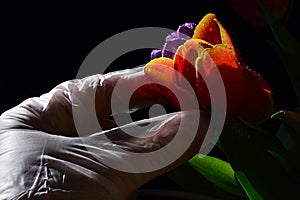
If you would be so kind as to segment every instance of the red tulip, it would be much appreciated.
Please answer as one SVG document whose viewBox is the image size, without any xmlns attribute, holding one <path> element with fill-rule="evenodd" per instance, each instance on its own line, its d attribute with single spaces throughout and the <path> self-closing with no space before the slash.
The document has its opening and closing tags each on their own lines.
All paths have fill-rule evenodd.
<svg viewBox="0 0 300 200">
<path fill-rule="evenodd" d="M 210 95 L 205 82 L 201 74 L 207 79 L 212 78 L 214 73 L 220 73 L 224 84 L 227 97 L 227 113 L 233 116 L 239 117 L 246 121 L 256 123 L 261 122 L 270 116 L 273 109 L 273 96 L 272 91 L 264 79 L 259 74 L 242 64 L 241 59 L 233 45 L 229 35 L 214 14 L 209 13 L 203 17 L 196 27 L 193 37 L 180 46 L 178 48 L 173 59 L 164 57 L 156 58 L 147 63 L 145 69 L 146 75 L 150 78 L 165 82 L 176 84 L 180 87 L 182 77 L 175 76 L 175 73 L 167 69 L 171 69 L 176 70 L 187 79 L 195 91 L 201 108 L 210 107 Z M 168 91 L 166 94 L 176 107 L 177 103 L 173 96 Z M 218 88 L 218 85 L 213 86 Z"/>
</svg>

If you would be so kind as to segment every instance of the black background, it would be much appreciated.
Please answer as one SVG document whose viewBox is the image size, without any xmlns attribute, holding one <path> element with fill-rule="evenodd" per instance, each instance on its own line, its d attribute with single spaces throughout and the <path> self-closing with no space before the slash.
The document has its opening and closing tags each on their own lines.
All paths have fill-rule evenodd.
<svg viewBox="0 0 300 200">
<path fill-rule="evenodd" d="M 296 101 L 288 77 L 275 49 L 268 42 L 273 39 L 268 27 L 262 28 L 251 26 L 238 17 L 226 1 L 218 0 L 198 0 L 196 1 L 171 2 L 155 1 L 140 1 L 136 3 L 110 1 L 103 3 L 99 1 L 99 3 L 78 2 L 62 3 L 46 2 L 42 3 L 14 2 L 14 4 L 5 4 L 1 6 L 1 37 L 0 72 L 1 76 L 0 83 L 1 88 L 0 113 L 18 104 L 27 98 L 40 95 L 48 91 L 58 84 L 66 80 L 75 78 L 81 64 L 90 51 L 104 40 L 122 31 L 140 27 L 147 27 L 151 26 L 168 28 L 176 30 L 179 25 L 185 22 L 199 22 L 204 15 L 209 12 L 215 13 L 229 33 L 240 52 L 245 63 L 260 73 L 268 82 L 274 91 L 276 106 L 280 108 L 294 108 Z M 138 52 L 124 57 L 114 63 L 114 69 L 130 67 L 148 62 L 150 58 L 150 50 Z M 297 29 L 297 11 L 299 3 L 295 2 L 288 25 L 289 30 L 295 37 L 299 38 L 299 33 Z"/>
<path fill-rule="evenodd" d="M 0 62 L 1 86 L 0 113 L 29 97 L 38 96 L 48 91 L 56 85 L 63 81 L 74 78 L 81 64 L 90 51 L 104 40 L 120 32 L 134 28 L 151 26 L 168 28 L 176 30 L 179 25 L 185 22 L 198 22 L 208 12 L 214 12 L 230 34 L 247 65 L 261 73 L 275 91 L 276 101 L 279 107 L 291 107 L 295 105 L 294 95 L 284 69 L 277 53 L 268 41 L 273 39 L 268 28 L 257 28 L 246 23 L 237 16 L 226 1 L 199 0 L 181 3 L 156 1 L 133 3 L 111 1 L 97 4 L 77 2 L 65 3 L 23 3 L 5 4 L 1 6 L 1 51 Z M 114 69 L 130 67 L 148 62 L 150 57 L 150 50 L 131 54 L 115 63 Z M 288 26 L 290 32 L 299 39 L 299 33 L 297 29 L 297 2 L 295 2 Z"/>
</svg>

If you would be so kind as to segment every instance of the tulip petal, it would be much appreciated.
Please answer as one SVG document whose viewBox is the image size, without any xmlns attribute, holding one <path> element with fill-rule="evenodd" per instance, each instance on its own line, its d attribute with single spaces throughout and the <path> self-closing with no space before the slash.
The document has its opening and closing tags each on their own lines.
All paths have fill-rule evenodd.
<svg viewBox="0 0 300 200">
<path fill-rule="evenodd" d="M 167 84 L 175 84 L 184 90 L 183 77 L 188 81 L 196 93 L 200 104 L 200 108 L 208 108 L 211 106 L 210 95 L 207 84 L 209 82 L 209 88 L 218 88 L 217 82 L 221 80 L 213 81 L 217 77 L 221 77 L 225 87 L 227 98 L 227 110 L 228 114 L 239 117 L 245 121 L 252 123 L 260 123 L 269 118 L 273 108 L 273 96 L 272 91 L 262 77 L 254 71 L 243 65 L 241 59 L 233 45 L 229 35 L 223 26 L 217 19 L 215 14 L 207 13 L 196 26 L 192 38 L 182 42 L 183 44 L 178 43 L 178 47 L 176 50 L 173 58 L 164 57 L 150 61 L 146 66 L 146 75 Z M 171 95 L 170 91 L 165 93 Z"/>
<path fill-rule="evenodd" d="M 206 49 L 202 52 L 201 56 L 198 57 L 196 61 L 196 66 L 198 74 L 197 81 L 197 93 L 200 103 L 205 105 L 203 106 L 210 106 L 210 98 L 206 83 L 210 82 L 210 87 L 218 88 L 220 86 L 214 84 L 219 81 L 211 80 L 217 77 L 217 73 L 220 74 L 224 84 L 227 97 L 227 110 L 229 114 L 237 116 L 244 107 L 243 102 L 247 93 L 247 81 L 244 75 L 243 71 L 238 64 L 232 52 L 232 50 L 223 45 L 216 45 L 214 48 Z"/>
<path fill-rule="evenodd" d="M 196 60 L 198 56 L 197 47 L 198 44 L 191 40 L 189 40 L 182 45 L 178 48 L 174 57 L 174 69 L 178 71 L 182 76 L 177 77 L 178 82 L 179 86 L 182 79 L 183 75 L 189 82 L 194 89 L 195 87 L 196 77 L 195 64 L 195 60 Z"/>
<path fill-rule="evenodd" d="M 240 115 L 242 116 L 242 118 L 248 122 L 257 123 L 261 123 L 265 121 L 271 117 L 271 115 L 274 111 L 274 98 L 272 90 L 270 88 L 266 82 L 258 73 L 254 71 L 249 68 L 245 68 L 246 79 L 248 80 L 247 95 L 249 97 L 244 100 L 244 109 L 240 110 L 244 113 Z"/>
<path fill-rule="evenodd" d="M 174 73 L 173 72 L 170 68 L 173 69 L 173 61 L 171 58 L 165 57 L 158 57 L 160 58 L 155 58 L 146 64 L 145 69 L 145 74 L 150 78 L 156 80 L 162 80 L 162 82 L 169 84 L 173 84 L 175 81 Z"/>
<path fill-rule="evenodd" d="M 197 25 L 195 29 L 194 34 L 192 37 L 194 39 L 201 39 L 209 42 L 212 44 L 220 44 L 222 43 L 219 26 L 216 22 L 216 18 L 215 14 L 209 13 L 203 17 Z"/>
<path fill-rule="evenodd" d="M 163 96 L 164 96 L 169 100 L 171 104 L 175 109 L 179 109 L 180 108 L 179 103 L 176 97 L 172 91 L 170 90 L 168 86 L 176 84 L 175 73 L 173 63 L 173 59 L 166 57 L 160 57 L 152 60 L 145 65 L 145 74 L 150 80 L 154 80 L 154 81 L 159 84 L 156 84 L 157 86 L 160 90 Z"/>
<path fill-rule="evenodd" d="M 186 78 L 194 89 L 196 89 L 196 79 L 197 75 L 195 65 L 196 60 L 201 52 L 206 48 L 213 47 L 213 45 L 203 40 L 199 39 L 192 39 L 188 40 L 182 45 L 178 48 L 174 57 L 174 69 L 176 70 Z M 178 77 L 178 82 L 180 86 L 181 78 L 183 77 Z"/>
<path fill-rule="evenodd" d="M 202 18 L 198 24 L 195 29 L 194 34 L 192 37 L 194 39 L 201 39 L 206 41 L 214 45 L 219 44 L 223 44 L 229 47 L 230 48 L 234 49 L 234 47 L 229 35 L 223 26 L 217 18 L 215 14 L 209 13 Z"/>
</svg>

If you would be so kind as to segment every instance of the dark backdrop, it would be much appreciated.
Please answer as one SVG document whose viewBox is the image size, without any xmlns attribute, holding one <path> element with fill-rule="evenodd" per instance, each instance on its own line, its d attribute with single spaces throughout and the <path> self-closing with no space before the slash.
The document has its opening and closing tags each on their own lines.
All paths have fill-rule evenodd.
<svg viewBox="0 0 300 200">
<path fill-rule="evenodd" d="M 29 97 L 37 96 L 48 91 L 60 82 L 74 78 L 83 60 L 92 49 L 104 40 L 122 31 L 138 27 L 151 26 L 169 28 L 175 30 L 179 24 L 186 22 L 197 22 L 208 12 L 214 12 L 228 31 L 239 49 L 245 62 L 251 67 L 259 71 L 276 91 L 278 105 L 294 105 L 293 96 L 287 98 L 291 93 L 289 82 L 286 78 L 286 74 L 275 50 L 269 44 L 266 38 L 270 37 L 268 27 L 263 31 L 259 28 L 254 28 L 240 19 L 232 10 L 226 1 L 197 0 L 190 3 L 169 3 L 161 1 L 153 1 L 128 4 L 124 2 L 120 3 L 112 1 L 105 2 L 105 4 L 75 3 L 18 3 L 2 6 L 1 19 L 1 51 L 0 62 L 1 86 L 0 113 Z M 150 50 L 131 54 L 115 63 L 114 69 L 146 63 L 150 57 Z M 299 32 L 297 32 L 296 7 L 295 7 L 289 27 L 290 31 L 299 38 Z"/>
<path fill-rule="evenodd" d="M 74 78 L 83 60 L 93 48 L 107 38 L 123 31 L 138 27 L 151 26 L 169 28 L 175 30 L 179 24 L 186 22 L 198 22 L 208 12 L 214 12 L 232 37 L 246 64 L 261 73 L 275 91 L 276 103 L 279 107 L 291 108 L 295 106 L 295 97 L 283 66 L 275 50 L 268 42 L 273 39 L 267 27 L 263 29 L 251 26 L 240 19 L 232 10 L 226 1 L 197 0 L 193 1 L 175 2 L 171 3 L 160 1 L 141 1 L 137 3 L 117 2 L 111 1 L 96 4 L 75 2 L 67 3 L 17 3 L 1 6 L 1 51 L 0 82 L 1 86 L 0 113 L 18 104 L 25 99 L 43 94 L 61 82 Z M 150 50 L 141 51 L 122 57 L 114 63 L 113 69 L 118 69 L 130 67 L 148 62 L 150 58 Z M 288 25 L 290 31 L 299 39 L 299 33 L 297 29 L 297 5 L 295 5 L 290 21 Z M 171 185 L 163 181 L 159 181 L 154 184 Z"/>
</svg>

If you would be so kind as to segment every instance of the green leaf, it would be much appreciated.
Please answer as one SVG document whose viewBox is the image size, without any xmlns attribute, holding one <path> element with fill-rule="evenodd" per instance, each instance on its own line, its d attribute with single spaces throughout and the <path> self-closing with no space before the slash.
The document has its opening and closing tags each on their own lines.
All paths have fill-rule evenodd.
<svg viewBox="0 0 300 200">
<path fill-rule="evenodd" d="M 178 167 L 172 170 L 166 174 L 168 178 L 169 178 L 177 184 L 182 187 L 189 191 L 200 194 L 222 199 L 225 200 L 238 200 L 247 199 L 245 193 L 244 196 L 234 195 L 233 194 L 222 189 L 206 179 L 206 178 L 187 162 L 185 162 L 185 163 Z"/>
<path fill-rule="evenodd" d="M 242 186 L 243 188 L 250 200 L 263 200 L 263 199 L 255 189 L 246 176 L 242 171 L 237 171 L 235 174 L 235 175 Z"/>
<path fill-rule="evenodd" d="M 244 175 L 251 184 L 251 187 L 247 184 L 240 182 L 243 186 L 248 195 L 254 190 L 264 199 L 270 199 L 274 200 L 279 199 L 291 199 L 296 196 L 298 189 L 294 180 L 293 175 L 289 171 L 289 162 L 281 163 L 278 158 L 273 156 L 275 151 L 277 156 L 279 155 L 287 161 L 289 160 L 284 147 L 281 144 L 276 136 L 259 128 L 255 129 L 249 127 L 237 119 L 230 119 L 228 118 L 225 124 L 220 140 L 224 148 L 224 153 L 234 170 L 244 174 Z M 270 153 L 270 149 L 273 153 L 273 154 Z M 240 178 L 239 181 L 244 180 Z"/>
<path fill-rule="evenodd" d="M 273 156 L 278 162 L 279 163 L 287 169 L 287 170 L 291 170 L 292 168 L 292 163 L 289 163 L 291 162 L 287 160 L 286 157 L 282 156 L 281 154 L 277 152 L 272 150 L 268 150 L 269 154 Z"/>
<path fill-rule="evenodd" d="M 278 20 L 274 18 L 268 9 L 262 4 L 260 0 L 256 0 L 257 3 L 261 9 L 270 27 L 274 37 L 281 49 L 280 54 L 279 56 L 283 59 L 287 72 L 290 78 L 294 88 L 296 94 L 298 99 L 298 103 L 300 103 L 300 78 L 299 80 L 300 72 L 300 59 L 299 55 L 300 49 L 300 42 L 288 32 L 284 25 L 281 24 Z"/>
<path fill-rule="evenodd" d="M 226 191 L 227 191 L 235 195 L 244 196 L 245 194 L 243 190 L 235 178 L 233 169 L 229 163 L 218 158 L 206 155 L 207 156 L 200 156 L 197 154 L 187 162 L 198 172 L 209 181 L 219 187 Z"/>
</svg>

